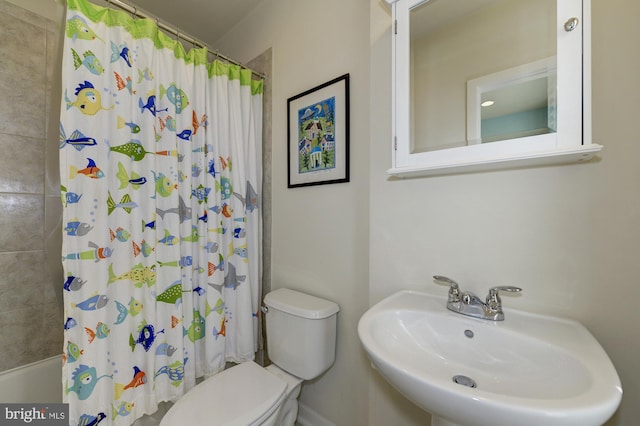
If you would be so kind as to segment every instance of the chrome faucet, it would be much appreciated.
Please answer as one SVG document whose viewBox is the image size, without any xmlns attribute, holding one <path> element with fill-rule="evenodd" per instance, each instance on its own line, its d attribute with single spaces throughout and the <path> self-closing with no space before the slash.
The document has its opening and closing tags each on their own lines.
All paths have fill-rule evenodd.
<svg viewBox="0 0 640 426">
<path fill-rule="evenodd" d="M 504 320 L 504 314 L 502 308 L 502 303 L 499 294 L 500 291 L 513 292 L 519 292 L 523 290 L 519 287 L 507 286 L 499 286 L 491 288 L 484 302 L 477 296 L 470 292 L 461 292 L 458 283 L 448 277 L 436 275 L 433 278 L 437 281 L 446 283 L 450 286 L 448 295 L 447 308 L 452 311 L 465 315 L 477 318 L 495 321 L 500 321 Z"/>
</svg>

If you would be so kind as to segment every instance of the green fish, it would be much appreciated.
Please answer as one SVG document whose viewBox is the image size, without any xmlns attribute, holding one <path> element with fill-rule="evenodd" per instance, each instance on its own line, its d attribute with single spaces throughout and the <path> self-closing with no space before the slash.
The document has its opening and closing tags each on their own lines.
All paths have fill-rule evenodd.
<svg viewBox="0 0 640 426">
<path fill-rule="evenodd" d="M 156 153 L 146 151 L 139 140 L 132 140 L 125 144 L 113 147 L 110 147 L 110 151 L 118 152 L 125 155 L 130 157 L 134 161 L 139 161 L 143 159 L 146 154 L 154 154 Z"/>
<path fill-rule="evenodd" d="M 69 340 L 67 346 L 66 361 L 70 363 L 77 361 L 81 354 L 83 354 L 84 350 L 81 350 L 78 345 L 70 341 Z"/>
<path fill-rule="evenodd" d="M 104 67 L 92 51 L 88 50 L 83 53 L 83 59 L 81 59 L 79 54 L 72 48 L 71 49 L 74 63 L 74 67 L 76 71 L 80 66 L 84 65 L 92 74 L 99 75 L 104 72 Z"/>
<path fill-rule="evenodd" d="M 179 280 L 177 284 L 172 285 L 156 297 L 157 301 L 171 304 L 175 304 L 176 306 L 180 303 L 182 296 L 182 286 Z"/>
<path fill-rule="evenodd" d="M 171 180 L 162 173 L 157 174 L 152 170 L 154 176 L 156 193 L 163 197 L 169 197 L 175 188 L 177 190 L 177 184 L 173 184 Z"/>
<path fill-rule="evenodd" d="M 88 26 L 85 20 L 79 16 L 76 16 L 66 21 L 66 35 L 74 40 L 78 39 L 85 40 L 91 40 L 98 39 L 103 40 L 94 33 Z"/>
<path fill-rule="evenodd" d="M 191 242 L 197 242 L 199 239 L 199 234 L 197 226 L 193 225 L 192 226 L 192 230 L 190 235 L 185 237 L 180 238 L 182 241 Z"/>
<path fill-rule="evenodd" d="M 137 203 L 131 200 L 129 193 L 124 195 L 119 203 L 115 202 L 109 190 L 108 193 L 107 203 L 108 211 L 108 215 L 111 215 L 116 208 L 121 208 L 130 215 L 132 209 L 138 207 Z"/>
<path fill-rule="evenodd" d="M 194 310 L 194 318 L 188 330 L 186 328 L 183 333 L 186 334 L 192 342 L 204 338 L 205 334 L 205 319 L 201 316 L 199 311 Z"/>
<path fill-rule="evenodd" d="M 155 265 L 144 267 L 139 263 L 133 267 L 130 271 L 118 276 L 116 276 L 113 270 L 113 264 L 110 264 L 108 270 L 109 275 L 108 284 L 111 284 L 118 280 L 131 280 L 135 286 L 139 288 L 145 283 L 150 287 L 156 284 L 156 276 Z"/>
<path fill-rule="evenodd" d="M 128 312 L 131 316 L 135 316 L 140 313 L 143 307 L 143 305 L 139 300 L 135 299 L 132 297 L 129 303 L 129 307 Z"/>
<path fill-rule="evenodd" d="M 221 315 L 222 315 L 224 308 L 225 305 L 224 304 L 223 300 L 220 298 L 219 298 L 216 303 L 217 304 L 213 307 L 212 311 L 214 311 Z M 207 303 L 208 305 L 208 300 Z"/>
</svg>

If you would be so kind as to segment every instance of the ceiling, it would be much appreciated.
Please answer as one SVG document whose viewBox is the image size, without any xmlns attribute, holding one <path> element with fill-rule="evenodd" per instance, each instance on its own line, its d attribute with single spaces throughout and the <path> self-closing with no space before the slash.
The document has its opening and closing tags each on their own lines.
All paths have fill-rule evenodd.
<svg viewBox="0 0 640 426">
<path fill-rule="evenodd" d="M 178 1 L 172 0 L 121 0 L 125 3 L 138 8 L 157 18 L 184 33 L 210 45 L 215 48 L 214 43 L 222 36 L 236 25 L 245 15 L 259 4 L 263 0 L 182 0 Z M 96 3 L 106 2 L 108 0 L 92 1 Z"/>
</svg>

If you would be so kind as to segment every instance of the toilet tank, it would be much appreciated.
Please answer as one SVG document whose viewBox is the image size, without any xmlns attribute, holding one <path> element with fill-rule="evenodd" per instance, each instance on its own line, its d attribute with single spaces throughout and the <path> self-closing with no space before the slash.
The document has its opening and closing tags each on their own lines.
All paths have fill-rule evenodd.
<svg viewBox="0 0 640 426">
<path fill-rule="evenodd" d="M 289 289 L 282 288 L 271 292 L 265 296 L 264 303 L 268 310 L 265 315 L 268 355 L 272 362 L 282 369 L 295 376 L 307 380 L 317 377 L 329 368 L 333 363 L 335 359 L 337 316 L 340 307 L 334 302 Z"/>
</svg>

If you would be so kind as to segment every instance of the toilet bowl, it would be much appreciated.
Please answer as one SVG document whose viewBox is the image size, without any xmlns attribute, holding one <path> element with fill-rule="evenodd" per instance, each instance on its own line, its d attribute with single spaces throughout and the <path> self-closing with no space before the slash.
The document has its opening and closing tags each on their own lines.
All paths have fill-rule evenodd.
<svg viewBox="0 0 640 426">
<path fill-rule="evenodd" d="M 333 302 L 288 289 L 278 289 L 266 295 L 264 308 L 269 355 L 273 363 L 265 368 L 252 361 L 236 365 L 203 381 L 178 400 L 161 421 L 160 426 L 176 426 L 180 425 L 201 426 L 209 425 L 224 426 L 272 425 L 293 426 L 298 414 L 298 399 L 303 381 L 317 377 L 331 367 L 335 359 L 336 324 L 339 307 Z"/>
</svg>

